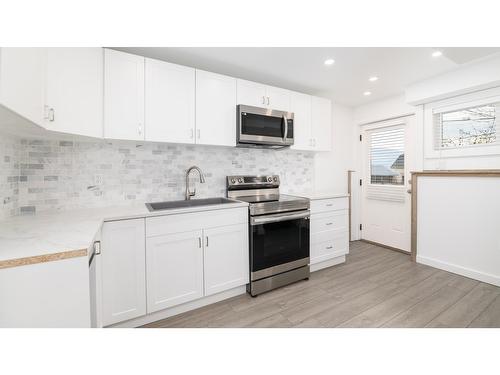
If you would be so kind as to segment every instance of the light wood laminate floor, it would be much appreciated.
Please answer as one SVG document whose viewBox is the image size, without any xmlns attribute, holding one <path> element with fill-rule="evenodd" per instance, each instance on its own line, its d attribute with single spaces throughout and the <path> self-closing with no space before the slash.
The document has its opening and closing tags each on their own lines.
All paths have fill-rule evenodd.
<svg viewBox="0 0 500 375">
<path fill-rule="evenodd" d="M 500 327 L 500 288 L 464 277 L 412 262 L 410 256 L 363 242 L 352 242 L 346 263 L 312 273 L 309 281 L 303 281 L 266 293 L 254 298 L 246 294 L 146 325 L 151 328 L 170 327 L 356 327 Z"/>
</svg>

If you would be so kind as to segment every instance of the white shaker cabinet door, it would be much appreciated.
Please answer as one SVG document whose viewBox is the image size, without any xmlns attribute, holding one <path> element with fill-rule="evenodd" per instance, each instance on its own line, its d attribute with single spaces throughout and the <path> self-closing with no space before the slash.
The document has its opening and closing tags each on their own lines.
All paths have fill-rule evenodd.
<svg viewBox="0 0 500 375">
<path fill-rule="evenodd" d="M 145 263 L 145 219 L 132 219 L 104 223 L 102 234 L 102 251 L 101 255 L 102 267 L 102 288 L 103 322 L 105 326 L 141 316 L 146 314 L 146 286 Z"/>
<path fill-rule="evenodd" d="M 153 312 L 203 297 L 203 267 L 202 230 L 151 237 L 147 238 L 147 265 L 147 304 L 148 314 Z"/>
<path fill-rule="evenodd" d="M 314 150 L 321 151 L 330 151 L 332 144 L 332 126 L 331 105 L 331 101 L 327 99 L 313 96 L 312 99 L 312 124 L 313 144 Z"/>
<path fill-rule="evenodd" d="M 50 112 L 45 120 L 46 129 L 55 131 L 92 137 L 102 138 L 103 134 L 103 48 L 47 48 L 47 63 L 46 98 L 45 102 Z"/>
<path fill-rule="evenodd" d="M 237 82 L 237 104 L 252 106 L 257 107 L 267 107 L 266 86 L 262 84 L 254 82 L 238 79 Z"/>
<path fill-rule="evenodd" d="M 248 224 L 239 224 L 237 225 L 226 226 L 204 230 L 204 262 L 205 294 L 206 296 L 224 291 L 239 286 L 249 283 L 249 261 Z"/>
<path fill-rule="evenodd" d="M 195 143 L 195 69 L 162 61 L 146 58 L 145 88 L 146 92 L 145 101 L 146 140 L 150 141 L 180 143 Z"/>
<path fill-rule="evenodd" d="M 45 82 L 46 48 L 8 48 L 4 47 L 0 49 L 0 103 L 15 112 L 40 126 L 43 126 L 44 120 L 44 100 Z"/>
<path fill-rule="evenodd" d="M 276 110 L 290 112 L 290 100 L 291 92 L 288 90 L 271 86 L 266 86 L 266 106 L 271 109 Z"/>
<path fill-rule="evenodd" d="M 209 145 L 232 146 L 236 146 L 236 79 L 232 77 L 222 75 L 204 71 L 196 70 L 196 143 Z"/>
<path fill-rule="evenodd" d="M 144 74 L 144 57 L 108 49 L 105 49 L 104 80 L 104 137 L 111 139 L 136 140 L 144 140 L 144 85 L 145 81 Z"/>
<path fill-rule="evenodd" d="M 291 92 L 291 102 L 290 111 L 294 113 L 294 143 L 291 147 L 292 149 L 301 150 L 312 150 L 311 111 L 311 97 L 312 96 L 296 92 Z"/>
</svg>

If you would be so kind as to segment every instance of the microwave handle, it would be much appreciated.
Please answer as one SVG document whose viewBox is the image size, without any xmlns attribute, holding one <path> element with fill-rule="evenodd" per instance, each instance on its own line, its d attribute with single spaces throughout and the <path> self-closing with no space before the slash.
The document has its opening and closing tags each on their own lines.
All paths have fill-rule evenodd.
<svg viewBox="0 0 500 375">
<path fill-rule="evenodd" d="M 283 143 L 286 143 L 287 138 L 288 134 L 288 121 L 286 115 L 284 115 L 283 118 L 284 124 L 285 126 L 283 139 Z"/>
</svg>

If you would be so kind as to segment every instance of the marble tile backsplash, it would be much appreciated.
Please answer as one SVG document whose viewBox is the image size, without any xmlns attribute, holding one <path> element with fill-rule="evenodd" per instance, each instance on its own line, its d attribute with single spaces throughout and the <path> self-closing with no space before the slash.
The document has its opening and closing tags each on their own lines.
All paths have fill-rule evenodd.
<svg viewBox="0 0 500 375">
<path fill-rule="evenodd" d="M 3 204 L 0 217 L 6 217 L 17 214 L 28 214 L 50 210 L 66 210 L 75 208 L 98 207 L 129 203 L 133 201 L 145 202 L 178 199 L 183 199 L 185 187 L 185 170 L 195 164 L 205 172 L 206 184 L 196 183 L 196 197 L 224 196 L 225 192 L 225 176 L 237 174 L 280 174 L 283 185 L 289 192 L 311 190 L 313 181 L 314 153 L 289 150 L 277 150 L 234 148 L 195 145 L 174 145 L 170 144 L 98 141 L 94 142 L 15 139 L 2 139 L 0 146 L 1 180 L 0 191 Z M 193 183 L 198 176 L 193 173 Z"/>
</svg>

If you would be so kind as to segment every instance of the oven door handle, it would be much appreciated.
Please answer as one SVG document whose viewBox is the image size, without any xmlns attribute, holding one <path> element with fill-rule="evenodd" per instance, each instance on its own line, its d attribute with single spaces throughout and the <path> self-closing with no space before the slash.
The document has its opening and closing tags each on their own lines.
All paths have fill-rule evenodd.
<svg viewBox="0 0 500 375">
<path fill-rule="evenodd" d="M 286 221 L 304 218 L 308 219 L 310 215 L 310 211 L 309 210 L 298 213 L 284 213 L 280 214 L 266 215 L 259 217 L 251 217 L 250 224 L 252 226 L 276 222 Z"/>
<path fill-rule="evenodd" d="M 283 118 L 285 129 L 284 127 L 283 143 L 287 143 L 286 142 L 288 134 L 288 121 L 286 115 L 284 115 Z"/>
</svg>

